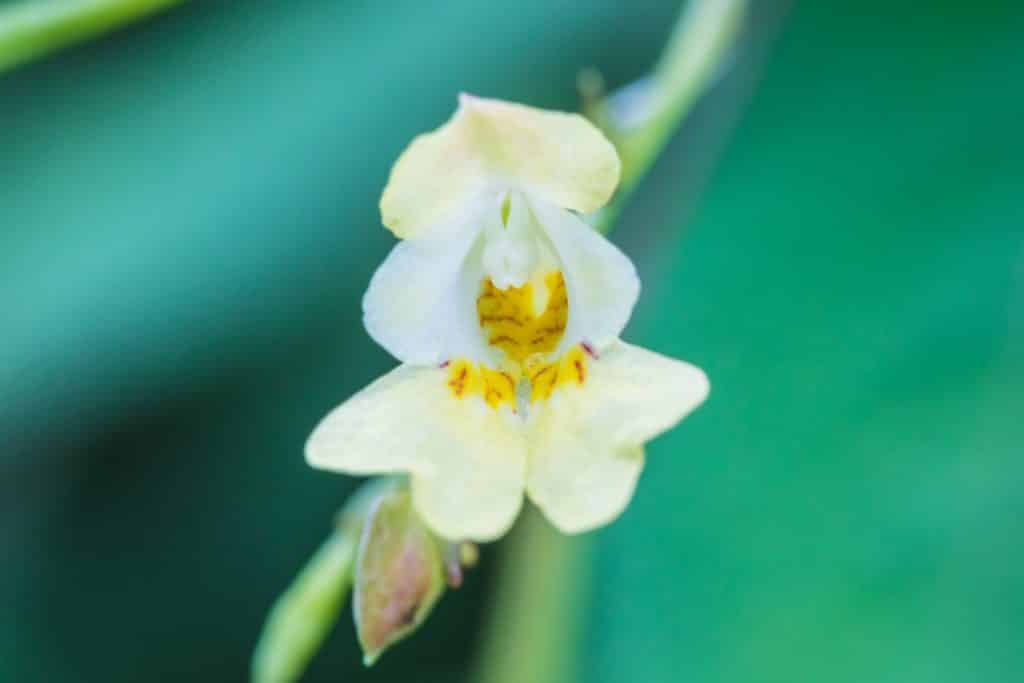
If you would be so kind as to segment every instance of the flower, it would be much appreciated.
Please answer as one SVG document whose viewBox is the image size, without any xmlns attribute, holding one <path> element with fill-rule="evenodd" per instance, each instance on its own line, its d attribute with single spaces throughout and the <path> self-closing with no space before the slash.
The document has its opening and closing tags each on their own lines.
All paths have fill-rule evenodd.
<svg viewBox="0 0 1024 683">
<path fill-rule="evenodd" d="M 619 341 L 639 293 L 639 280 L 629 259 L 576 214 L 594 212 L 607 202 L 620 178 L 616 149 L 582 116 L 462 95 L 455 115 L 438 130 L 417 137 L 397 160 L 381 200 L 382 221 L 401 240 L 376 272 L 363 301 L 365 328 L 401 364 L 331 412 L 314 431 L 306 446 L 307 461 L 316 467 L 353 474 L 408 473 L 416 510 L 437 533 L 449 539 L 492 540 L 502 535 L 516 518 L 525 493 L 559 529 L 570 534 L 594 528 L 615 519 L 629 502 L 644 461 L 643 444 L 677 423 L 704 400 L 710 387 L 701 369 Z"/>
</svg>

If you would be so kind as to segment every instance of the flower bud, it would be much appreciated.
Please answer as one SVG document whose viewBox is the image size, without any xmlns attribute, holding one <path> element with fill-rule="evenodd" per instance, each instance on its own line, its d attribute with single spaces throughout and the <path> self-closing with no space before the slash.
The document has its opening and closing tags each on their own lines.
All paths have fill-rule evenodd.
<svg viewBox="0 0 1024 683">
<path fill-rule="evenodd" d="M 413 632 L 423 623 L 444 590 L 445 574 L 442 553 L 436 540 L 414 511 L 408 489 L 397 488 L 381 496 L 371 508 L 366 519 L 356 558 L 353 608 L 356 626 L 366 665 L 371 665 L 384 650 Z"/>
</svg>

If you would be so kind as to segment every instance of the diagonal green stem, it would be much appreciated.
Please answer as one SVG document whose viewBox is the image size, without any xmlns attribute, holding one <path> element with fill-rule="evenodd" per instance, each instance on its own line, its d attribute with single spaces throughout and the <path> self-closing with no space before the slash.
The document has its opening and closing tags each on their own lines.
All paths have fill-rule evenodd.
<svg viewBox="0 0 1024 683">
<path fill-rule="evenodd" d="M 185 0 L 25 0 L 0 9 L 0 72 L 71 45 L 99 36 L 123 25 L 180 3 Z"/>
<path fill-rule="evenodd" d="M 504 549 L 502 574 L 474 679 L 477 683 L 563 683 L 578 680 L 575 655 L 582 625 L 584 596 L 589 584 L 591 538 L 570 538 L 561 535 L 533 508 L 524 514 Z M 642 179 L 716 73 L 733 44 L 746 9 L 746 0 L 693 0 L 682 14 L 651 77 L 622 92 L 585 109 L 616 145 L 623 163 L 621 185 L 612 203 L 596 217 L 595 229 L 607 235 L 638 182 Z"/>
<path fill-rule="evenodd" d="M 320 647 L 336 620 L 342 605 L 352 586 L 357 540 L 354 534 L 339 531 L 330 536 L 303 569 L 287 590 L 276 601 L 268 617 L 253 655 L 252 666 L 252 682 L 257 683 L 284 683 L 298 680 L 310 659 Z"/>
<path fill-rule="evenodd" d="M 591 115 L 615 144 L 623 161 L 620 186 L 610 205 L 597 216 L 596 229 L 608 234 L 636 186 L 648 171 L 683 120 L 719 72 L 735 41 L 747 7 L 746 0 L 696 0 L 687 4 L 671 34 L 659 62 L 650 76 L 620 91 L 596 105 Z"/>
</svg>

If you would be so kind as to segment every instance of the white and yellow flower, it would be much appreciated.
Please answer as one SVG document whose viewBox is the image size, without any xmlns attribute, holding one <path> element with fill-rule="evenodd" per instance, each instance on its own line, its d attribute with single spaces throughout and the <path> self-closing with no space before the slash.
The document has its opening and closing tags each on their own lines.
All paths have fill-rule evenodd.
<svg viewBox="0 0 1024 683">
<path fill-rule="evenodd" d="M 613 146 L 584 117 L 463 95 L 454 117 L 436 131 L 417 137 L 398 159 L 381 200 L 383 223 L 401 240 L 375 274 L 363 301 L 365 325 L 371 336 L 403 363 L 337 408 L 324 419 L 307 442 L 306 455 L 312 466 L 354 474 L 409 473 L 416 510 L 437 533 L 450 539 L 492 540 L 502 535 L 515 519 L 525 492 L 558 528 L 572 534 L 611 522 L 628 503 L 643 465 L 643 444 L 674 425 L 706 398 L 709 383 L 701 369 L 619 341 L 639 293 L 639 281 L 630 259 L 577 216 L 604 206 L 619 181 L 619 161 Z"/>
</svg>

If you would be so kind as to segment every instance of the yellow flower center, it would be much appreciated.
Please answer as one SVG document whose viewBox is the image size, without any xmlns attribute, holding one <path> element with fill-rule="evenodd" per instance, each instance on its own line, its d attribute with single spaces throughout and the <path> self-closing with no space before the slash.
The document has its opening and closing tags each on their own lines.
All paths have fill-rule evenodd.
<svg viewBox="0 0 1024 683">
<path fill-rule="evenodd" d="M 510 287 L 504 290 L 496 288 L 489 277 L 483 281 L 481 293 L 477 301 L 478 322 L 486 335 L 490 345 L 500 348 L 509 359 L 520 365 L 534 354 L 550 352 L 556 348 L 565 330 L 568 314 L 568 302 L 565 284 L 561 273 L 556 271 L 545 276 L 543 282 L 546 291 L 535 290 L 533 283 L 528 282 L 519 287 Z"/>
<path fill-rule="evenodd" d="M 586 378 L 587 354 L 583 345 L 576 345 L 557 359 L 549 360 L 546 355 L 556 349 L 565 331 L 568 317 L 568 301 L 564 277 L 556 271 L 517 287 L 497 288 L 489 278 L 483 280 L 477 306 L 479 324 L 490 345 L 502 350 L 509 362 L 504 369 L 496 370 L 460 358 L 448 364 L 448 386 L 454 396 L 460 398 L 470 395 L 481 396 L 492 409 L 506 403 L 515 410 L 517 384 L 524 378 L 529 384 L 530 402 L 548 399 L 556 388 L 566 385 L 582 385 Z"/>
</svg>

